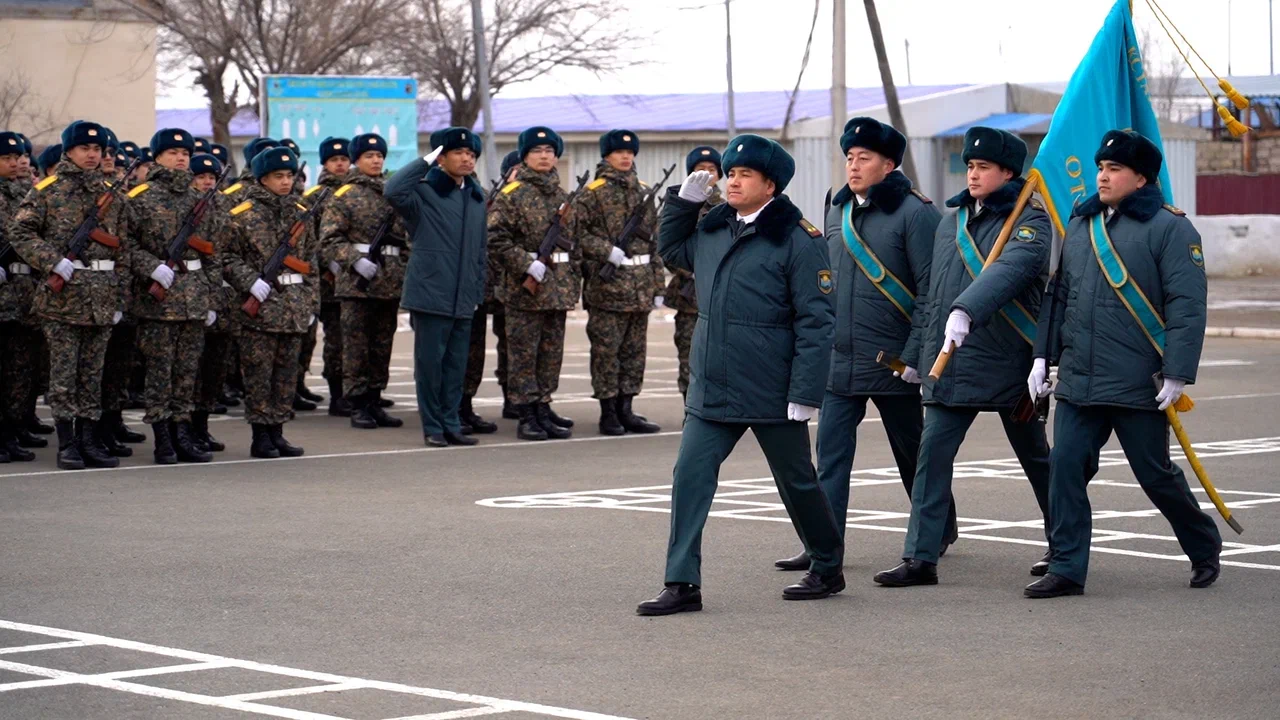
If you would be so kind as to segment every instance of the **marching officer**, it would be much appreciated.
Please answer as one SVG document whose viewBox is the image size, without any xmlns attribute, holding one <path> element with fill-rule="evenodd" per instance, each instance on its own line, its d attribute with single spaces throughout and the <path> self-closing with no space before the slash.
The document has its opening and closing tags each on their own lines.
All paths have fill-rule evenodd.
<svg viewBox="0 0 1280 720">
<path fill-rule="evenodd" d="M 1182 549 L 1192 563 L 1191 588 L 1206 588 L 1219 577 L 1222 540 L 1214 520 L 1201 510 L 1181 470 L 1170 458 L 1167 408 L 1180 399 L 1186 386 L 1195 382 L 1205 332 L 1207 285 L 1200 236 L 1181 210 L 1166 204 L 1157 183 L 1163 159 L 1159 147 L 1131 129 L 1107 131 L 1095 156 L 1098 192 L 1078 204 L 1072 211 L 1051 301 L 1042 309 L 1034 363 L 1027 388 L 1038 395 L 1048 395 L 1047 365 L 1056 360 L 1058 374 L 1049 496 L 1051 557 L 1047 574 L 1024 589 L 1025 597 L 1044 598 L 1082 594 L 1087 578 L 1092 518 L 1086 487 L 1098 469 L 1099 453 L 1114 431 L 1142 489 L 1172 527 Z M 1160 377 L 1161 389 L 1155 390 L 1153 375 Z"/>
<path fill-rule="evenodd" d="M 400 305 L 410 312 L 414 334 L 415 381 L 420 415 L 427 446 L 475 445 L 479 441 L 464 434 L 459 414 L 474 313 L 483 300 L 486 269 L 486 236 L 485 197 L 473 175 L 482 147 L 480 138 L 467 128 L 452 127 L 438 133 L 435 140 L 440 143 L 432 154 L 409 163 L 387 181 L 386 197 L 412 235 L 412 244 L 416 249 L 411 258 Z"/>
<path fill-rule="evenodd" d="M 31 303 L 37 282 L 29 265 L 10 246 L 0 257 L 0 462 L 35 460 L 35 456 L 26 447 L 47 447 L 47 441 L 27 431 L 27 408 L 29 398 L 34 397 L 40 344 L 38 338 L 39 330 L 31 313 Z M 23 138 L 14 131 L 0 132 L 0 229 L 9 227 L 29 187 L 23 181 L 21 158 L 27 154 Z"/>
<path fill-rule="evenodd" d="M 1049 448 L 1043 423 L 1037 417 L 1023 381 L 1032 364 L 1031 354 L 1052 239 L 1048 216 L 1037 202 L 1028 203 L 1016 218 L 1009 218 L 1027 181 L 1020 176 L 1028 153 L 1024 141 L 1005 131 L 975 126 L 966 132 L 962 160 L 966 163 L 968 188 L 945 203 L 957 211 L 944 217 L 936 231 L 925 336 L 919 358 L 926 364 L 943 350 L 953 353 L 940 379 L 923 384 L 925 416 L 912 495 L 912 507 L 901 565 L 876 575 L 875 582 L 887 586 L 937 584 L 936 566 L 952 504 L 953 465 L 965 435 L 980 411 L 997 411 L 1006 435 L 1027 476 L 1048 529 Z M 1007 245 L 990 267 L 982 267 L 1006 224 L 1010 227 Z M 1048 554 L 1032 568 L 1032 574 L 1042 574 L 1048 566 Z"/>
<path fill-rule="evenodd" d="M 819 419 L 817 445 L 819 478 L 835 512 L 840 532 L 844 535 L 857 430 L 871 401 L 878 408 L 907 496 L 911 496 L 923 423 L 918 372 L 925 326 L 934 233 L 942 216 L 930 200 L 913 188 L 910 180 L 899 170 L 907 140 L 897 129 L 867 117 L 855 117 L 846 123 L 840 146 L 846 157 L 847 184 L 833 195 L 826 219 L 826 236 L 833 265 L 836 324 L 830 376 Z M 898 357 L 907 367 L 901 376 L 875 362 L 879 352 Z M 779 569 L 798 570 L 809 566 L 804 553 L 774 563 Z M 952 543 L 956 536 L 953 508 L 949 513 L 944 544 Z"/>
<path fill-rule="evenodd" d="M 678 387 L 683 397 L 687 397 L 690 373 L 689 358 L 694 331 L 698 317 L 694 276 L 686 270 L 672 267 L 673 273 L 665 291 L 664 306 L 675 310 L 675 331 L 674 340 L 677 350 L 679 366 Z M 720 152 L 711 146 L 698 146 L 690 152 L 685 161 L 686 175 L 698 171 L 705 171 L 712 174 L 710 193 L 704 203 L 701 213 L 705 214 L 724 201 L 717 184 L 723 176 Z"/>
<path fill-rule="evenodd" d="M 131 311 L 138 319 L 137 342 L 146 365 L 144 422 L 152 426 L 155 463 L 210 462 L 212 455 L 198 446 L 192 422 L 196 397 L 196 381 L 205 344 L 206 327 L 214 325 L 218 314 L 210 305 L 215 293 L 221 293 L 221 264 L 210 246 L 201 252 L 197 242 L 212 236 L 213 222 L 202 219 L 193 239 L 177 258 L 168 256 L 169 242 L 176 237 L 200 196 L 191 186 L 190 158 L 195 145 L 191 134 L 184 130 L 166 127 L 153 135 L 149 146 L 157 161 L 144 182 L 130 191 L 125 213 L 129 234 L 133 281 Z"/>
<path fill-rule="evenodd" d="M 350 152 L 356 165 L 324 211 L 322 223 L 322 256 L 330 262 L 337 262 L 340 272 L 335 273 L 335 295 L 341 303 L 343 397 L 351 408 L 350 425 L 355 428 L 400 427 L 403 421 L 386 413 L 379 401 L 389 379 L 389 368 L 409 245 L 401 221 L 393 218 L 377 263 L 368 257 L 377 232 L 394 210 L 385 197 L 383 168 L 387 146 L 385 140 L 378 134 L 364 134 L 351 139 Z M 362 277 L 368 289 L 360 288 Z"/>
<path fill-rule="evenodd" d="M 292 408 L 302 335 L 314 320 L 319 303 L 317 269 L 303 258 L 315 257 L 316 245 L 313 228 L 305 228 L 273 285 L 261 278 L 264 265 L 289 234 L 302 208 L 291 191 L 299 160 L 289 149 L 273 147 L 256 155 L 251 166 L 256 181 L 243 189 L 243 202 L 231 209 L 227 232 L 225 272 L 234 288 L 240 292 L 239 303 L 252 296 L 261 305 L 256 316 L 240 311 L 240 356 L 245 388 L 245 418 L 252 428 L 251 456 L 260 458 L 293 457 L 303 455 L 304 449 L 293 445 L 282 435 L 283 424 L 293 418 Z"/>
<path fill-rule="evenodd" d="M 56 274 L 63 286 L 57 293 L 46 281 L 37 286 L 32 310 L 42 323 L 51 359 L 51 379 L 47 398 L 54 415 L 59 444 L 58 468 L 115 467 L 120 463 L 99 441 L 94 427 L 101 418 L 102 372 L 111 327 L 121 319 L 123 308 L 122 281 L 123 268 L 115 265 L 126 260 L 127 250 L 120 240 L 123 228 L 120 204 L 112 202 L 101 224 L 102 233 L 90 241 L 74 260 L 67 258 L 69 241 L 95 204 L 107 193 L 118 192 L 107 185 L 99 169 L 106 138 L 102 125 L 78 120 L 62 131 L 63 158 L 22 202 L 10 230 L 11 240 L 20 257 L 43 277 Z"/>
<path fill-rule="evenodd" d="M 632 401 L 641 390 L 646 359 L 648 320 L 665 275 L 653 232 L 657 217 L 652 205 L 642 210 L 644 219 L 630 238 L 622 238 L 623 229 L 645 192 L 633 165 L 641 144 L 635 132 L 618 128 L 602 134 L 599 141 L 602 160 L 585 192 L 576 198 L 574 212 L 574 238 L 582 247 L 585 261 L 583 302 L 588 311 L 587 334 L 591 344 L 591 369 L 593 396 L 601 405 L 600 434 L 617 436 L 626 433 L 659 433 L 661 427 L 633 414 Z M 602 274 L 606 266 L 612 266 L 610 280 Z"/>
<path fill-rule="evenodd" d="M 709 196 L 712 174 L 697 170 L 668 192 L 661 225 L 660 251 L 668 264 L 695 273 L 700 315 L 694 338 L 685 425 L 674 471 L 671 526 L 664 589 L 656 598 L 638 605 L 638 615 L 660 615 L 701 610 L 700 539 L 716 488 L 719 469 L 743 434 L 751 428 L 764 452 L 789 515 L 813 562 L 803 581 L 782 591 L 788 600 L 822 599 L 845 589 L 842 543 L 830 505 L 817 480 L 810 456 L 807 421 L 816 413 L 826 384 L 834 319 L 831 270 L 821 232 L 804 220 L 800 211 L 782 193 L 795 171 L 794 161 L 777 142 L 755 135 L 741 135 L 731 140 L 722 158 L 727 173 L 727 204 L 715 207 L 699 222 L 703 202 Z"/>
<path fill-rule="evenodd" d="M 328 415 L 349 418 L 351 411 L 343 396 L 341 306 L 335 295 L 335 281 L 341 270 L 340 266 L 326 255 L 326 248 L 321 246 L 321 306 L 318 323 L 323 325 L 322 372 L 330 392 Z M 351 167 L 349 140 L 345 138 L 326 137 L 320 144 L 318 151 L 322 166 L 316 185 L 304 192 L 304 203 L 308 203 L 315 194 L 325 187 L 334 192 L 342 186 Z M 314 324 L 304 341 L 304 348 L 300 364 L 302 373 L 309 371 L 316 340 L 316 328 Z M 320 238 L 322 217 L 316 219 L 316 232 Z"/>
<path fill-rule="evenodd" d="M 214 314 L 214 323 L 205 328 L 204 351 L 200 359 L 192 424 L 193 436 L 197 446 L 210 452 L 222 452 L 226 446 L 212 436 L 208 428 L 209 417 L 219 406 L 219 398 L 227 377 L 229 365 L 228 359 L 235 345 L 237 332 L 233 292 L 222 271 L 222 262 L 218 262 L 216 271 L 209 274 L 210 289 L 209 308 Z M 224 167 L 221 161 L 210 153 L 194 155 L 191 159 L 192 187 L 199 196 L 215 188 Z M 206 214 L 204 221 L 208 226 L 203 237 L 214 244 L 215 255 L 220 259 L 225 256 L 226 235 L 224 231 L 225 213 L 212 211 Z"/>
<path fill-rule="evenodd" d="M 495 198 L 488 217 L 489 253 L 503 273 L 496 295 L 505 308 L 508 352 L 508 395 L 520 416 L 517 438 L 535 441 L 571 436 L 572 421 L 553 412 L 549 405 L 558 386 L 563 355 L 566 312 L 576 307 L 581 291 L 581 244 L 575 243 L 572 251 L 554 250 L 549 265 L 538 259 L 538 250 L 560 206 L 567 200 L 556 167 L 564 148 L 562 138 L 550 128 L 538 125 L 525 130 L 517 137 L 521 163 L 515 180 L 504 186 Z M 528 276 L 537 283 L 535 293 L 522 286 Z"/>
</svg>

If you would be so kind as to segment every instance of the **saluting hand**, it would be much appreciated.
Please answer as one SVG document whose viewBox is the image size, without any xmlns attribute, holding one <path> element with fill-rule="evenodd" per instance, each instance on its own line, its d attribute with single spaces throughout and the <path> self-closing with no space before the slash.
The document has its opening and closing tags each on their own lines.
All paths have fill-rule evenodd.
<svg viewBox="0 0 1280 720">
<path fill-rule="evenodd" d="M 680 198 L 691 202 L 702 203 L 709 197 L 712 180 L 712 174 L 704 169 L 692 173 L 683 181 L 678 194 Z"/>
<path fill-rule="evenodd" d="M 429 164 L 435 161 L 437 157 L 441 154 L 443 150 L 443 146 L 439 146 L 423 157 L 424 161 Z"/>
</svg>

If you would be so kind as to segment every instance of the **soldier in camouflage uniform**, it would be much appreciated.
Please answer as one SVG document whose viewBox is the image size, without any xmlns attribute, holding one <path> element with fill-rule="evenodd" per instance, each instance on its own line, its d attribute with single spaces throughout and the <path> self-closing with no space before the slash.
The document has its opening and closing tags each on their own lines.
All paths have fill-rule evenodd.
<svg viewBox="0 0 1280 720">
<path fill-rule="evenodd" d="M 30 312 L 30 296 L 25 307 L 28 320 L 24 324 L 34 332 L 30 337 L 36 344 L 32 350 L 32 356 L 35 360 L 36 376 L 26 403 L 25 422 L 17 430 L 19 443 L 24 447 L 47 447 L 47 441 L 42 438 L 30 437 L 31 434 L 44 435 L 53 433 L 55 428 L 42 422 L 36 414 L 36 405 L 39 396 L 47 393 L 49 380 L 49 365 L 47 347 L 37 319 Z M 16 133 L 25 147 L 25 153 L 18 158 L 19 173 L 12 181 L 9 191 L 15 199 L 10 213 L 6 218 L 11 219 L 21 201 L 32 188 L 35 182 L 35 174 L 38 170 L 31 140 L 21 133 Z M 32 292 L 39 279 L 32 274 Z"/>
<path fill-rule="evenodd" d="M 35 455 L 24 448 L 25 443 L 19 439 L 34 441 L 36 446 L 47 446 L 47 441 L 30 435 L 25 428 L 27 401 L 34 391 L 38 327 L 33 326 L 30 310 L 35 281 L 30 268 L 10 246 L 7 228 L 23 198 L 25 186 L 18 181 L 21 171 L 19 159 L 25 154 L 25 145 L 17 132 L 0 132 L 0 463 L 34 460 Z"/>
<path fill-rule="evenodd" d="M 396 216 L 384 244 L 380 266 L 367 258 L 379 227 L 393 210 L 383 196 L 386 141 L 378 134 L 364 134 L 352 139 L 348 150 L 356 163 L 324 212 L 321 233 L 324 259 L 339 266 L 335 276 L 335 294 L 341 304 L 343 395 L 351 409 L 350 423 L 354 428 L 401 427 L 404 421 L 387 414 L 378 401 L 388 382 L 391 352 L 398 321 L 398 307 L 410 248 L 402 221 Z M 362 276 L 369 282 L 366 290 L 359 289 L 358 282 Z"/>
<path fill-rule="evenodd" d="M 261 304 L 256 317 L 240 311 L 241 334 L 239 342 L 245 389 L 245 417 L 253 429 L 251 456 L 265 458 L 303 455 L 303 449 L 288 442 L 282 434 L 283 424 L 293 418 L 292 408 L 302 336 L 314 320 L 319 304 L 318 274 L 315 267 L 304 260 L 317 254 L 313 228 L 307 227 L 289 253 L 291 260 L 281 269 L 274 286 L 261 278 L 267 261 L 286 238 L 303 210 L 291 188 L 298 165 L 297 157 L 286 148 L 272 148 L 256 155 L 250 167 L 257 181 L 243 190 L 244 201 L 231 210 L 226 235 L 225 273 L 239 294 L 238 304 L 252 297 Z"/>
<path fill-rule="evenodd" d="M 574 237 L 581 246 L 585 260 L 583 301 L 589 313 L 587 332 L 591 345 L 591 368 L 593 395 L 601 404 L 600 433 L 617 436 L 626 432 L 657 433 L 660 427 L 632 414 L 632 400 L 642 387 L 646 357 L 648 320 L 657 296 L 663 292 L 664 269 L 656 248 L 656 213 L 651 205 L 645 209 L 642 223 L 621 248 L 615 244 L 645 191 L 634 169 L 634 159 L 640 148 L 637 134 L 622 129 L 608 131 L 599 138 L 602 160 L 597 166 L 596 177 L 576 201 L 574 211 Z M 607 264 L 612 266 L 613 277 L 609 281 L 600 275 Z"/>
<path fill-rule="evenodd" d="M 118 239 L 124 229 L 119 204 L 111 204 L 100 228 L 107 233 L 115 233 L 115 242 L 107 235 L 90 241 L 74 261 L 66 257 L 69 241 L 103 195 L 112 192 L 99 171 L 105 134 L 100 124 L 77 121 L 63 131 L 64 160 L 22 202 L 9 233 L 19 256 L 43 277 L 55 273 L 66 284 L 56 293 L 47 281 L 37 287 L 32 309 L 40 319 L 50 348 L 51 378 L 48 399 L 56 421 L 59 449 L 57 462 L 60 468 L 115 467 L 120 462 L 99 443 L 94 428 L 101 416 L 101 381 L 107 343 L 112 325 L 121 319 L 123 307 L 121 286 L 124 268 L 116 265 L 126 259 L 126 249 Z"/>
<path fill-rule="evenodd" d="M 222 263 L 218 262 L 216 273 L 210 275 L 209 308 L 214 314 L 214 323 L 205 328 L 204 351 L 201 356 L 196 383 L 196 394 L 192 419 L 193 438 L 197 447 L 210 452 L 222 452 L 226 446 L 210 434 L 208 426 L 209 416 L 219 407 L 219 397 L 225 383 L 229 366 L 228 358 L 235 343 L 238 327 L 235 321 L 234 292 L 224 276 Z M 192 187 L 199 196 L 215 188 L 224 166 L 213 154 L 197 154 L 191 158 Z M 215 207 L 205 214 L 202 237 L 215 245 L 215 254 L 221 258 L 225 253 L 226 236 L 223 229 L 228 215 Z"/>
<path fill-rule="evenodd" d="M 191 188 L 190 158 L 195 142 L 186 130 L 168 128 L 155 133 L 149 145 L 157 161 L 144 183 L 130 191 L 124 215 L 129 232 L 130 266 L 133 276 L 132 311 L 139 319 L 138 344 L 146 364 L 144 423 L 151 424 L 155 441 L 154 459 L 157 464 L 211 461 L 211 454 L 197 446 L 192 424 L 195 400 L 195 384 L 205 339 L 205 328 L 216 322 L 217 312 L 209 307 L 213 294 L 221 291 L 221 267 L 215 252 L 202 253 L 190 243 L 180 257 L 170 258 L 167 254 L 170 241 L 176 236 L 201 195 Z M 212 236 L 213 222 L 202 221 L 195 234 L 201 239 Z M 163 301 L 156 298 L 150 291 L 154 284 L 164 291 Z"/>
<path fill-rule="evenodd" d="M 558 386 L 563 354 L 566 315 L 577 305 L 581 290 L 581 249 L 576 243 L 572 252 L 555 251 L 550 266 L 538 260 L 538 249 L 561 204 L 567 199 L 555 168 L 564 146 L 561 137 L 549 128 L 538 126 L 522 131 L 517 142 L 522 164 L 514 181 L 503 187 L 494 200 L 488 216 L 489 255 L 503 272 L 496 296 L 505 308 L 508 351 L 508 396 L 520 415 L 517 437 L 528 440 L 569 437 L 573 422 L 552 412 L 549 405 Z M 540 283 L 535 294 L 521 286 L 527 276 Z"/>
<path fill-rule="evenodd" d="M 690 375 L 689 359 L 693 336 L 697 320 L 697 306 L 693 274 L 684 269 L 673 269 L 673 275 L 665 290 L 663 305 L 676 311 L 674 340 L 677 350 L 679 365 L 678 386 L 682 395 L 687 395 Z M 686 173 L 691 174 L 696 171 L 705 171 L 713 173 L 714 182 L 718 182 L 723 175 L 721 168 L 721 156 L 718 150 L 709 146 L 700 146 L 693 149 L 686 158 Z M 701 211 L 703 217 L 711 209 L 724 201 L 717 185 L 713 185 Z"/>
<path fill-rule="evenodd" d="M 335 281 L 341 267 L 327 256 L 322 242 L 320 249 L 321 301 L 319 319 L 324 331 L 322 355 L 324 377 L 330 392 L 328 413 L 332 416 L 350 417 L 351 411 L 343 396 L 341 313 L 341 306 L 335 295 Z M 328 137 L 318 146 L 322 168 L 316 185 L 304 193 L 304 204 L 309 203 L 312 196 L 322 188 L 328 188 L 332 193 L 341 187 L 351 167 L 349 139 Z M 316 326 L 313 325 L 304 343 L 300 366 L 303 373 L 309 370 L 316 342 Z M 316 237 L 321 237 L 321 217 L 316 217 Z M 299 394 L 304 389 L 300 381 Z"/>
</svg>

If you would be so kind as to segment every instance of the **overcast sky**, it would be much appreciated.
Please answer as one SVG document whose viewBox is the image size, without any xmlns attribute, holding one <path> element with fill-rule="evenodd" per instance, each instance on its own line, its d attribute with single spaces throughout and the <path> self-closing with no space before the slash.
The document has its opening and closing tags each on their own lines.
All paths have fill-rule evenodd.
<svg viewBox="0 0 1280 720">
<path fill-rule="evenodd" d="M 915 84 L 1064 81 L 1069 78 L 1115 0 L 879 0 L 877 5 L 896 83 L 908 84 L 906 41 L 910 43 L 910 81 Z M 602 79 L 577 71 L 563 71 L 504 91 L 505 97 L 574 94 L 723 92 L 725 88 L 724 6 L 719 0 L 640 0 L 618 17 L 617 32 L 653 38 L 648 45 L 638 41 L 633 53 L 638 65 Z M 735 91 L 791 89 L 799 70 L 813 10 L 812 0 L 732 0 L 732 30 Z M 1226 76 L 1229 66 L 1236 75 L 1270 75 L 1268 20 L 1269 0 L 1158 0 L 1217 73 Z M 847 86 L 877 86 L 880 81 L 862 2 L 847 0 Z M 811 55 L 802 86 L 809 88 L 829 87 L 831 75 L 832 1 L 822 0 Z M 181 79 L 171 79 L 157 100 L 160 107 L 197 107 L 207 104 L 200 92 L 183 87 Z M 1133 0 L 1137 28 L 1149 27 L 1164 39 L 1145 0 Z M 1166 40 L 1161 56 L 1172 52 Z"/>
</svg>

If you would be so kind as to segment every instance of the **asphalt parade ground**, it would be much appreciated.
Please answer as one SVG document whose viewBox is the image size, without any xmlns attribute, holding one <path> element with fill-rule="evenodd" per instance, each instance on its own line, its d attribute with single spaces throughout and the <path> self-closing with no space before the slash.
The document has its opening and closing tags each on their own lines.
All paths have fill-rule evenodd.
<svg viewBox="0 0 1280 720">
<path fill-rule="evenodd" d="M 635 407 L 664 428 L 658 436 L 599 437 L 584 327 L 573 321 L 556 409 L 579 422 L 572 441 L 519 442 L 511 420 L 474 448 L 426 449 L 414 407 L 410 334 L 398 334 L 389 391 L 406 427 L 363 432 L 320 412 L 301 414 L 286 433 L 308 453 L 297 460 L 251 460 L 248 430 L 237 412 L 210 425 L 229 448 L 208 465 L 152 466 L 148 444 L 114 470 L 59 472 L 48 449 L 33 463 L 0 465 L 0 718 L 352 718 L 734 718 L 1275 717 L 1280 703 L 1280 381 L 1280 342 L 1210 337 L 1185 425 L 1215 483 L 1246 531 L 1238 537 L 1219 521 L 1225 541 L 1222 578 L 1208 590 L 1188 589 L 1189 567 L 1166 524 L 1137 487 L 1113 439 L 1090 493 L 1095 515 L 1091 572 L 1085 596 L 1032 602 L 1020 594 L 1045 546 L 1034 499 L 994 416 L 976 422 L 956 464 L 961 539 L 940 562 L 938 587 L 890 589 L 875 586 L 870 576 L 897 563 L 910 510 L 875 412 L 861 428 L 849 516 L 845 593 L 823 602 L 785 602 L 780 589 L 800 576 L 773 570 L 772 561 L 800 549 L 759 451 L 748 435 L 726 464 L 704 542 L 704 612 L 661 618 L 637 618 L 634 606 L 661 590 L 673 465 L 682 417 L 670 320 L 654 315 L 645 390 Z M 501 407 L 491 351 L 477 411 L 495 420 Z M 1203 507 L 1217 516 L 1183 461 Z"/>
</svg>

